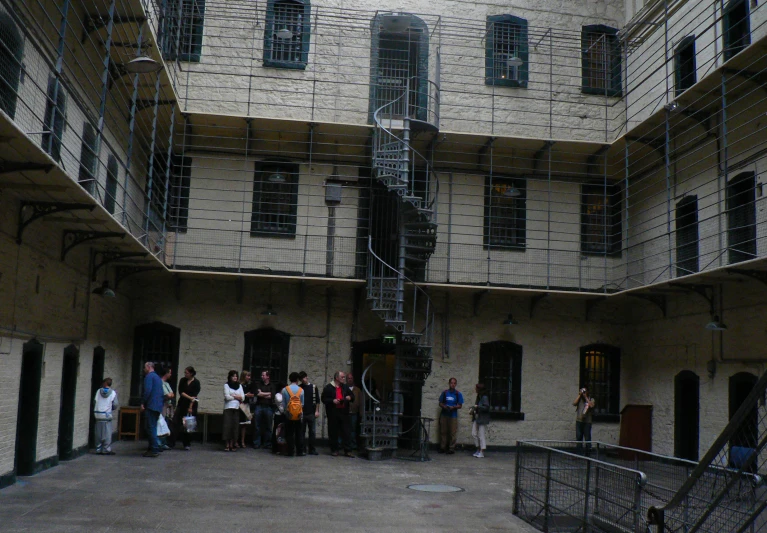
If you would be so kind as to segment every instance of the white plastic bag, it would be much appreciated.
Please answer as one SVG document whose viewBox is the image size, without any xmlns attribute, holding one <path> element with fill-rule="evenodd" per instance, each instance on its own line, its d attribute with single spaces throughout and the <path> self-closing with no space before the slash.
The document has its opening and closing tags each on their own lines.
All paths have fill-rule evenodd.
<svg viewBox="0 0 767 533">
<path fill-rule="evenodd" d="M 196 417 L 192 415 L 188 415 L 183 418 L 183 425 L 186 432 L 188 433 L 197 432 L 197 422 Z"/>
<path fill-rule="evenodd" d="M 160 415 L 158 419 L 157 428 L 157 436 L 160 437 L 169 436 L 170 432 L 169 427 L 166 421 L 164 416 Z"/>
</svg>

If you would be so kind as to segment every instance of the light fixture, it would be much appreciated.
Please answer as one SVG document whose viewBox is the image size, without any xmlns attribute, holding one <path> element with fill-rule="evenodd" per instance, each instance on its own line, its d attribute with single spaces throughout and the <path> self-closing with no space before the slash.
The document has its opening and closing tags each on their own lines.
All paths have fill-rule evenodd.
<svg viewBox="0 0 767 533">
<path fill-rule="evenodd" d="M 276 173 L 270 174 L 267 179 L 267 181 L 274 183 L 284 183 L 286 182 L 286 178 L 284 174 L 277 172 Z"/>
<path fill-rule="evenodd" d="M 273 304 L 268 304 L 266 310 L 261 313 L 262 315 L 267 316 L 277 316 L 276 310 L 275 312 L 272 305 Z"/>
<path fill-rule="evenodd" d="M 517 325 L 518 323 L 517 321 L 513 319 L 512 313 L 509 313 L 507 318 L 503 323 L 503 325 Z"/>
<path fill-rule="evenodd" d="M 727 330 L 727 325 L 720 321 L 720 317 L 716 315 L 712 316 L 712 321 L 705 325 L 705 329 L 712 331 L 722 331 Z"/>
<path fill-rule="evenodd" d="M 504 197 L 515 198 L 520 197 L 521 195 L 521 191 L 517 188 L 512 185 L 507 188 L 506 188 L 502 194 Z"/>
<path fill-rule="evenodd" d="M 515 56 L 511 56 L 513 57 L 508 58 L 506 62 L 507 66 L 512 67 L 519 67 L 523 65 L 523 60 L 519 57 Z"/>
<path fill-rule="evenodd" d="M 131 60 L 126 64 L 124 66 L 125 71 L 129 73 L 141 74 L 157 72 L 162 69 L 162 64 L 147 56 L 138 56 Z"/>
<path fill-rule="evenodd" d="M 409 29 L 411 25 L 412 16 L 408 14 L 393 13 L 381 16 L 381 26 L 384 31 L 394 33 L 400 33 Z"/>
<path fill-rule="evenodd" d="M 109 287 L 109 282 L 104 280 L 102 286 L 98 287 L 92 291 L 92 294 L 96 294 L 106 298 L 115 298 L 116 296 L 115 292 Z"/>
<path fill-rule="evenodd" d="M 676 101 L 672 101 L 664 106 L 664 109 L 670 113 L 672 113 L 676 111 L 680 108 L 680 104 Z"/>
<path fill-rule="evenodd" d="M 280 29 L 275 34 L 278 39 L 287 40 L 293 38 L 293 32 L 286 27 L 284 27 Z"/>
</svg>

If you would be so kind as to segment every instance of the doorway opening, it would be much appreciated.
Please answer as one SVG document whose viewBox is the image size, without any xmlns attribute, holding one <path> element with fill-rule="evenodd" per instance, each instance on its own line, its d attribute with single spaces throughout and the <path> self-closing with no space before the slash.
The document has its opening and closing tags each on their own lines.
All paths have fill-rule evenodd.
<svg viewBox="0 0 767 533">
<path fill-rule="evenodd" d="M 745 456 L 749 455 L 751 450 L 757 447 L 759 434 L 759 418 L 758 407 L 755 403 L 751 408 L 743 422 L 730 440 L 730 462 L 732 467 L 739 468 Z M 741 372 L 729 377 L 729 416 L 731 420 L 748 397 L 758 380 L 756 376 L 747 372 Z"/>
<path fill-rule="evenodd" d="M 675 413 L 674 430 L 675 434 L 674 443 L 674 456 L 692 461 L 698 461 L 699 445 L 699 378 L 694 372 L 685 370 L 675 376 L 675 394 L 674 399 Z"/>
<path fill-rule="evenodd" d="M 95 402 L 95 397 L 103 382 L 104 378 L 105 350 L 100 346 L 94 349 L 92 364 L 91 381 L 90 404 L 91 408 L 89 412 L 89 424 L 88 445 L 90 449 L 94 449 L 96 446 L 94 435 L 95 419 L 93 415 L 93 410 Z"/>
<path fill-rule="evenodd" d="M 20 476 L 28 476 L 36 473 L 36 456 L 40 395 L 41 382 L 43 363 L 43 345 L 34 339 L 23 345 L 17 425 L 15 458 L 16 474 Z"/>
<path fill-rule="evenodd" d="M 170 325 L 158 322 L 137 326 L 134 331 L 134 349 L 131 373 L 131 384 L 129 405 L 136 406 L 141 405 L 141 399 L 143 391 L 143 367 L 146 362 L 154 362 L 165 368 L 170 367 L 172 371 L 171 386 L 175 394 L 178 377 L 178 368 L 180 333 L 180 329 Z"/>
<path fill-rule="evenodd" d="M 74 440 L 75 412 L 77 380 L 79 361 L 79 350 L 73 345 L 69 345 L 64 351 L 61 387 L 61 395 L 59 419 L 58 448 L 59 460 L 69 460 L 73 458 L 74 450 L 73 444 Z"/>
</svg>

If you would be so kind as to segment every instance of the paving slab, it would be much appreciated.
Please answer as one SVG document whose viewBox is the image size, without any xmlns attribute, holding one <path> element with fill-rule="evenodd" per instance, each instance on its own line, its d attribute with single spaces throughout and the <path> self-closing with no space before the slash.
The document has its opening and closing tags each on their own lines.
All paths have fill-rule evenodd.
<svg viewBox="0 0 767 533">
<path fill-rule="evenodd" d="M 486 459 L 476 459 L 467 452 L 448 456 L 435 454 L 430 462 L 414 462 L 395 459 L 373 462 L 357 458 L 333 457 L 323 450 L 319 456 L 287 458 L 261 450 L 246 449 L 225 453 L 219 445 L 193 446 L 192 451 L 168 450 L 156 458 L 141 457 L 146 444 L 122 441 L 112 446 L 118 455 L 108 456 L 87 455 L 34 476 L 21 478 L 18 483 L 0 491 L 0 530 L 6 533 L 28 531 L 67 532 L 71 531 L 104 532 L 241 532 L 289 530 L 294 525 L 308 532 L 337 532 L 342 529 L 367 532 L 506 531 L 514 533 L 529 533 L 537 531 L 511 514 L 513 489 L 514 453 L 488 453 Z M 448 493 L 414 491 L 407 488 L 411 484 L 438 484 L 458 486 L 464 491 Z"/>
</svg>

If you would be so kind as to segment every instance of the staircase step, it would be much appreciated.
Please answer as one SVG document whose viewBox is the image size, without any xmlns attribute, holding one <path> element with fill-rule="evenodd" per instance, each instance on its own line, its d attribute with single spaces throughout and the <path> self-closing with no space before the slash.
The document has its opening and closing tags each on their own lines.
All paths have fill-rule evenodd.
<svg viewBox="0 0 767 533">
<path fill-rule="evenodd" d="M 436 231 L 438 224 L 431 222 L 420 221 L 418 222 L 406 222 L 403 226 L 407 229 L 414 229 L 431 230 Z"/>
<path fill-rule="evenodd" d="M 398 320 L 388 319 L 389 320 L 385 320 L 385 325 L 393 327 L 395 330 L 399 331 L 403 331 L 406 325 L 406 321 L 402 320 Z"/>
<path fill-rule="evenodd" d="M 436 247 L 434 245 L 430 246 L 410 244 L 406 242 L 405 247 L 408 251 L 432 253 Z"/>
<path fill-rule="evenodd" d="M 414 256 L 406 254 L 405 257 L 406 261 L 410 261 L 418 263 L 424 264 L 428 262 L 428 259 Z"/>
</svg>

